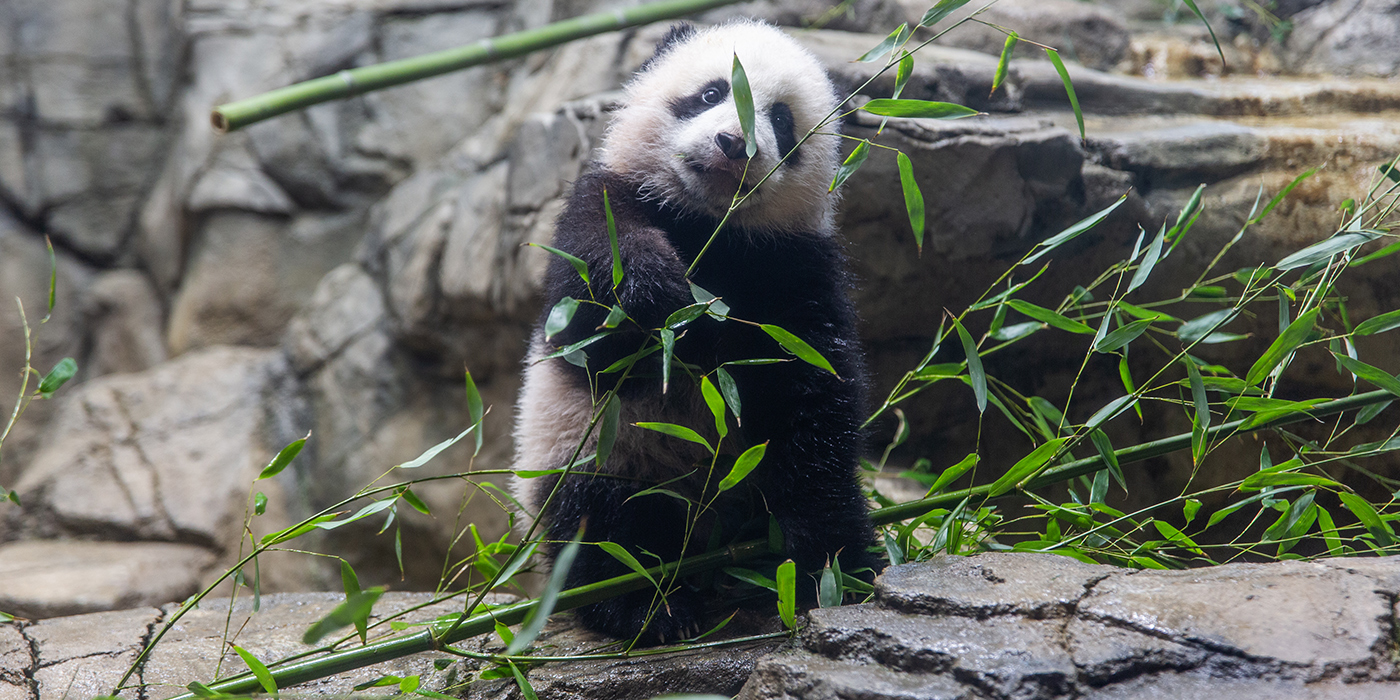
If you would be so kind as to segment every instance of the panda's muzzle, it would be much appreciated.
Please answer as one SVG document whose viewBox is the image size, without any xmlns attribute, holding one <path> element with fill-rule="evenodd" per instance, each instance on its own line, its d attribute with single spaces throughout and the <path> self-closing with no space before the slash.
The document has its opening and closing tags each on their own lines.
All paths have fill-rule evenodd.
<svg viewBox="0 0 1400 700">
<path fill-rule="evenodd" d="M 717 145 L 722 153 L 730 160 L 743 160 L 748 158 L 746 150 L 747 145 L 745 140 L 740 136 L 724 132 L 716 133 L 715 140 Z"/>
</svg>

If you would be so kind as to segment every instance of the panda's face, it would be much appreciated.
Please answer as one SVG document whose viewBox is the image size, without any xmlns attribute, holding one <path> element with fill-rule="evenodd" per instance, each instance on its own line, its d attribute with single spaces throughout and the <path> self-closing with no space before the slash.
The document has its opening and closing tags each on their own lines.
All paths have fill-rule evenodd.
<svg viewBox="0 0 1400 700">
<path fill-rule="evenodd" d="M 735 23 L 698 31 L 665 50 L 628 85 L 628 103 L 614 118 L 604 145 L 603 163 L 611 170 L 640 182 L 643 194 L 674 206 L 721 217 L 737 194 L 749 196 L 730 219 L 741 226 L 768 231 L 826 231 L 830 229 L 834 197 L 826 192 L 837 165 L 836 124 L 828 124 L 797 148 L 798 140 L 831 113 L 836 105 L 835 93 L 823 68 L 805 49 L 775 27 L 757 23 Z M 754 100 L 756 152 L 750 159 L 730 84 L 733 58 L 736 53 L 744 66 Z"/>
</svg>

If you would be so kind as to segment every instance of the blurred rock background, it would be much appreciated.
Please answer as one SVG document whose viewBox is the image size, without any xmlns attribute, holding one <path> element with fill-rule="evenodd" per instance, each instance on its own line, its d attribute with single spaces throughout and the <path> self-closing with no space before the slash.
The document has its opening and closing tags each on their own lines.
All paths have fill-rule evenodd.
<svg viewBox="0 0 1400 700">
<path fill-rule="evenodd" d="M 283 444 L 313 433 L 293 468 L 255 486 L 270 502 L 253 526 L 258 536 L 332 504 L 467 425 L 462 369 L 469 367 L 487 401 L 486 446 L 474 461 L 465 445 L 443 452 L 420 475 L 506 468 L 521 356 L 537 307 L 544 253 L 521 244 L 547 241 L 563 195 L 588 158 L 625 78 L 649 53 L 663 26 L 601 36 L 536 55 L 310 109 L 220 137 L 208 125 L 211 106 L 346 68 L 410 56 L 605 8 L 594 0 L 5 0 L 0 7 L 0 398 L 16 396 L 25 347 L 16 296 L 34 329 L 36 368 L 74 356 L 81 372 L 54 400 L 34 402 L 4 446 L 0 483 L 21 493 L 24 507 L 0 506 L 0 609 L 31 618 L 161 603 L 191 594 L 236 560 L 252 479 Z M 906 96 L 964 102 L 991 115 L 952 123 L 893 123 L 882 139 L 910 153 L 929 208 L 927 250 L 916 257 L 892 159 L 873 157 L 847 187 L 841 219 L 861 285 L 857 295 L 878 395 L 927 351 L 943 308 L 960 310 L 1033 243 L 1130 192 L 1129 203 L 1053 268 L 1037 294 L 1050 301 L 1129 251 L 1141 225 L 1152 231 L 1207 182 L 1206 209 L 1179 257 L 1155 276 L 1148 295 L 1174 295 L 1239 227 L 1262 185 L 1267 198 L 1307 168 L 1323 167 L 1236 247 L 1221 270 L 1274 261 L 1333 232 L 1342 200 L 1363 195 L 1380 165 L 1400 152 L 1400 2 L 1392 0 L 1201 1 L 1225 49 L 1222 63 L 1204 27 L 1176 0 L 1002 0 L 983 17 L 1064 51 L 1088 120 L 1088 140 L 1081 143 L 1053 68 L 1024 43 L 1004 88 L 988 97 L 1001 35 L 969 26 L 922 54 Z M 310 545 L 348 557 L 365 584 L 431 590 L 463 524 L 474 521 L 488 539 L 505 531 L 506 515 L 479 482 L 506 482 L 497 475 L 419 486 L 434 515 L 398 511 L 405 576 L 400 579 L 393 531 L 375 536 L 382 519 L 321 534 Z M 701 17 L 760 16 L 792 27 L 845 85 L 855 85 L 874 68 L 851 62 L 900 22 L 919 19 L 928 3 L 909 0 L 775 0 L 736 5 Z M 913 436 L 894 461 L 928 457 L 940 468 L 972 450 L 971 396 L 950 384 L 907 406 Z M 1063 401 L 1083 354 L 1068 339 L 1044 332 L 1030 349 L 998 355 L 988 369 L 1025 393 Z M 1400 307 L 1394 257 L 1355 270 L 1344 291 L 1354 320 Z M 323 560 L 281 553 L 262 562 L 263 591 L 338 588 L 337 568 Z M 1180 489 L 1192 466 L 1170 457 L 1134 471 L 1132 499 L 1144 504 Z M 1155 438 L 1181 430 L 1180 411 L 1152 408 L 1142 425 L 1115 425 L 1115 444 Z M 1119 393 L 1113 368 L 1090 366 L 1105 376 L 1082 383 L 1075 404 L 1085 415 Z M 1351 388 L 1322 358 L 1307 358 L 1316 381 L 1295 390 L 1343 394 Z M 41 327 L 49 272 L 45 235 L 58 251 L 57 308 Z M 1384 338 L 1359 345 L 1363 359 L 1395 372 L 1400 364 Z M 1257 443 L 1221 452 L 1222 469 L 1252 469 Z M 983 444 L 990 463 L 1015 458 L 1028 447 L 1008 438 Z M 1210 360 L 1239 365 L 1259 343 L 1213 347 Z M 870 136 L 872 123 L 854 121 L 847 132 Z M 892 426 L 879 425 L 871 443 L 887 441 Z M 888 95 L 892 78 L 868 91 Z"/>
</svg>

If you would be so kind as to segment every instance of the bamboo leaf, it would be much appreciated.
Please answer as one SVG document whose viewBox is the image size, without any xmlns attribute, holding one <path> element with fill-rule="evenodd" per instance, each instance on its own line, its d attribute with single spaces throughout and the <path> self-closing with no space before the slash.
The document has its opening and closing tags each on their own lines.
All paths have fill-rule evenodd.
<svg viewBox="0 0 1400 700">
<path fill-rule="evenodd" d="M 48 287 L 47 306 L 45 320 L 47 320 L 51 314 L 56 302 L 56 289 L 57 265 L 56 254 L 49 236 L 45 234 L 45 240 L 50 266 L 50 274 Z"/>
<path fill-rule="evenodd" d="M 704 446 L 710 452 L 714 454 L 714 450 L 707 441 L 692 429 L 675 424 L 659 422 L 639 422 L 632 424 L 637 427 L 654 431 Z"/>
<path fill-rule="evenodd" d="M 524 700 L 539 700 L 538 695 L 518 666 L 514 661 L 507 661 L 509 668 L 523 699 Z"/>
<path fill-rule="evenodd" d="M 945 469 L 933 483 L 925 495 L 927 497 L 937 494 L 979 463 L 981 457 L 976 453 L 970 453 L 957 463 Z"/>
<path fill-rule="evenodd" d="M 757 572 L 751 570 L 738 567 L 726 567 L 721 570 L 727 574 L 737 579 L 758 587 L 764 588 L 773 591 L 777 592 L 777 582 Z"/>
<path fill-rule="evenodd" d="M 1327 477 L 1293 472 L 1283 472 L 1266 471 L 1252 473 L 1241 484 L 1239 489 L 1244 491 L 1260 489 L 1265 487 L 1294 486 L 1324 487 L 1339 489 L 1344 488 L 1341 484 Z"/>
<path fill-rule="evenodd" d="M 1249 371 L 1245 380 L 1247 385 L 1253 386 L 1259 383 L 1284 361 L 1284 359 L 1306 340 L 1320 313 L 1320 309 L 1315 308 L 1302 314 L 1287 327 L 1254 364 Z"/>
<path fill-rule="evenodd" d="M 615 291 L 622 280 L 624 274 L 620 252 L 618 235 L 612 209 L 610 203 L 607 189 L 603 188 L 603 199 L 607 230 L 609 239 L 611 258 L 612 287 Z"/>
<path fill-rule="evenodd" d="M 778 566 L 775 579 L 778 591 L 778 608 L 780 617 L 786 629 L 795 630 L 796 590 L 795 563 L 790 558 Z"/>
<path fill-rule="evenodd" d="M 275 476 L 286 468 L 292 462 L 302 449 L 311 434 L 309 430 L 307 435 L 285 446 L 269 463 L 259 474 L 255 481 Z"/>
<path fill-rule="evenodd" d="M 543 249 L 563 259 L 571 265 L 585 284 L 590 284 L 588 264 L 581 259 L 562 250 L 545 245 L 536 243 L 527 243 L 529 245 Z"/>
<path fill-rule="evenodd" d="M 940 0 L 934 6 L 927 11 L 921 19 L 918 26 L 925 27 L 930 27 L 968 3 L 971 0 Z"/>
<path fill-rule="evenodd" d="M 1004 80 L 1007 74 L 1008 65 L 1012 53 L 1018 41 L 1018 34 L 1012 30 L 1007 36 L 994 73 L 992 85 L 989 95 L 994 93 Z"/>
<path fill-rule="evenodd" d="M 1022 260 L 1018 265 L 1029 265 L 1056 248 L 1089 230 L 1101 222 L 1127 199 L 1126 193 L 1108 207 L 1078 222 L 1056 235 L 1035 245 L 1042 249 Z"/>
<path fill-rule="evenodd" d="M 1096 331 L 1091 327 L 1081 322 L 1070 319 L 1056 312 L 1020 299 L 1013 299 L 1006 302 L 1010 307 L 1025 315 L 1059 329 L 1074 333 L 1094 335 Z"/>
<path fill-rule="evenodd" d="M 558 333 L 566 329 L 576 312 L 579 305 L 577 300 L 569 296 L 565 296 L 551 308 L 546 320 L 544 328 L 546 340 Z"/>
<path fill-rule="evenodd" d="M 1369 319 L 1358 325 L 1355 330 L 1355 335 L 1366 336 L 1386 332 L 1400 327 L 1400 310 L 1394 310 Z"/>
<path fill-rule="evenodd" d="M 822 608 L 839 607 L 842 601 L 842 592 L 838 584 L 834 570 L 829 566 L 823 568 L 819 578 L 818 587 L 818 606 Z"/>
<path fill-rule="evenodd" d="M 888 35 L 885 39 L 857 59 L 856 62 L 872 62 L 879 59 L 903 43 L 909 32 L 908 22 L 902 24 Z"/>
<path fill-rule="evenodd" d="M 880 116 L 906 118 L 951 119 L 958 119 L 977 115 L 979 111 L 965 106 L 952 103 L 911 99 L 875 98 L 866 103 L 861 109 L 872 114 Z"/>
<path fill-rule="evenodd" d="M 1379 232 L 1349 232 L 1336 235 L 1283 258 L 1274 268 L 1283 271 L 1307 267 L 1326 260 L 1337 254 L 1356 248 L 1381 236 Z"/>
<path fill-rule="evenodd" d="M 757 153 L 757 139 L 755 133 L 755 108 L 749 81 L 745 71 L 736 53 L 733 57 L 731 80 L 732 92 L 742 132 L 746 142 L 746 156 L 752 158 Z"/>
<path fill-rule="evenodd" d="M 907 214 L 915 238 L 917 251 L 921 254 L 925 228 L 925 205 L 923 197 L 913 174 L 911 161 L 906 154 L 900 151 L 897 155 L 897 162 Z"/>
<path fill-rule="evenodd" d="M 619 305 L 614 304 L 611 308 L 608 315 L 598 329 L 610 329 L 618 327 L 621 323 L 626 318 L 626 314 Z"/>
<path fill-rule="evenodd" d="M 892 97 L 897 99 L 906 86 L 912 74 L 914 66 L 914 60 L 912 55 L 908 51 L 904 51 L 897 67 L 896 72 L 896 79 Z"/>
<path fill-rule="evenodd" d="M 955 317 L 952 321 L 964 350 L 968 368 L 970 380 L 979 413 L 984 413 L 987 403 L 987 386 L 985 373 L 975 344 L 966 330 Z"/>
<path fill-rule="evenodd" d="M 657 585 L 655 580 L 643 565 L 630 553 L 620 545 L 610 541 L 601 541 L 596 544 L 612 557 L 625 565 L 630 569 L 646 578 L 653 586 Z"/>
<path fill-rule="evenodd" d="M 65 357 L 57 363 L 41 380 L 37 390 L 39 394 L 45 398 L 50 397 L 77 373 L 77 365 L 74 359 L 70 357 Z"/>
<path fill-rule="evenodd" d="M 238 645 L 229 643 L 238 656 L 243 660 L 263 688 L 271 695 L 277 695 L 278 688 L 274 679 L 266 666 L 250 653 Z"/>
<path fill-rule="evenodd" d="M 1393 394 L 1400 396 L 1400 380 L 1386 372 L 1380 369 L 1359 360 L 1353 359 L 1344 354 L 1333 353 L 1336 360 L 1357 376 Z"/>
<path fill-rule="evenodd" d="M 1256 223 L 1261 220 L 1269 213 L 1299 184 L 1317 172 L 1317 168 L 1312 168 L 1299 175 L 1281 190 L 1264 208 L 1258 215 L 1251 218 L 1249 223 Z"/>
<path fill-rule="evenodd" d="M 1195 411 L 1196 421 L 1203 430 L 1211 425 L 1211 417 L 1208 400 L 1203 382 L 1199 371 L 1192 359 L 1188 357 L 1183 360 L 1187 366 L 1189 380 Z"/>
<path fill-rule="evenodd" d="M 1115 451 L 1108 436 L 1100 429 L 1095 429 L 1090 432 L 1090 440 L 1107 467 L 1108 471 L 1123 490 L 1128 491 L 1123 473 Z"/>
<path fill-rule="evenodd" d="M 661 341 L 662 351 L 661 365 L 662 373 L 662 394 L 666 393 L 668 389 L 672 362 L 674 356 L 675 334 L 674 330 L 667 328 L 663 328 L 659 333 Z"/>
<path fill-rule="evenodd" d="M 1176 331 L 1178 339 L 1184 344 L 1188 345 L 1201 340 L 1209 334 L 1214 335 L 1216 330 L 1232 321 L 1238 314 L 1238 309 L 1228 308 L 1209 313 L 1183 323 Z"/>
<path fill-rule="evenodd" d="M 1227 63 L 1226 62 L 1223 52 L 1211 26 L 1201 11 L 1193 0 L 1182 0 L 1202 22 L 1206 26 L 1223 64 Z"/>
<path fill-rule="evenodd" d="M 736 419 L 736 423 L 742 427 L 740 395 L 735 381 L 728 371 L 721 367 L 716 369 L 716 375 L 721 393 Z"/>
<path fill-rule="evenodd" d="M 1153 240 L 1133 276 L 1125 294 L 1130 293 L 1141 286 L 1148 278 L 1160 258 L 1165 240 L 1166 229 L 1164 224 L 1158 234 Z"/>
<path fill-rule="evenodd" d="M 394 468 L 405 469 L 411 469 L 420 467 L 425 464 L 447 448 L 455 444 L 478 426 L 474 425 L 469 427 L 456 436 L 447 440 L 441 442 L 427 450 L 418 457 L 411 461 L 399 464 Z"/>
<path fill-rule="evenodd" d="M 1153 320 L 1145 319 L 1132 322 L 1105 335 L 1093 348 L 1098 353 L 1112 353 L 1127 345 L 1140 336 L 1152 325 Z"/>
<path fill-rule="evenodd" d="M 1395 543 L 1394 534 L 1388 523 L 1381 519 L 1380 515 L 1370 503 L 1356 494 L 1341 490 L 1337 494 L 1343 505 L 1351 511 L 1381 546 L 1389 546 Z"/>
<path fill-rule="evenodd" d="M 766 451 L 767 441 L 749 448 L 737 458 L 729 474 L 725 476 L 718 486 L 718 490 L 722 492 L 730 489 L 739 484 L 761 461 Z"/>
<path fill-rule="evenodd" d="M 701 386 L 702 396 L 714 419 L 717 433 L 722 441 L 727 435 L 728 431 L 726 419 L 726 409 L 724 400 L 719 391 L 707 375 L 701 378 Z"/>
<path fill-rule="evenodd" d="M 516 655 L 528 648 L 538 636 L 548 618 L 552 613 L 558 599 L 559 594 L 564 588 L 568 573 L 571 568 L 579 550 L 584 531 L 581 527 L 570 542 L 562 548 L 555 558 L 549 578 L 544 589 L 538 597 L 538 604 L 530 612 L 522 624 L 514 639 L 505 651 L 507 655 Z"/>
<path fill-rule="evenodd" d="M 761 324 L 761 328 L 787 351 L 799 358 L 834 375 L 838 374 L 830 363 L 818 352 L 803 340 L 782 328 L 771 324 Z"/>
<path fill-rule="evenodd" d="M 828 188 L 829 193 L 840 187 L 867 159 L 870 145 L 869 140 L 861 140 L 841 165 Z"/>
<path fill-rule="evenodd" d="M 1085 427 L 1090 430 L 1096 429 L 1128 408 L 1137 403 L 1139 397 L 1129 394 L 1112 401 L 1099 409 L 1085 422 Z"/>
<path fill-rule="evenodd" d="M 990 487 L 989 497 L 996 497 L 1009 491 L 1018 484 L 1035 474 L 1055 456 L 1062 445 L 1071 438 L 1061 437 L 1046 442 L 1038 447 L 1028 455 L 1020 460 Z"/>
<path fill-rule="evenodd" d="M 607 394 L 606 402 L 603 407 L 599 425 L 599 434 L 595 456 L 595 462 L 598 467 L 603 467 L 615 444 L 620 422 L 621 399 L 614 393 Z"/>
<path fill-rule="evenodd" d="M 475 443 L 473 455 L 478 455 L 483 445 L 483 432 L 480 427 L 485 415 L 485 409 L 483 400 L 469 369 L 465 369 L 464 377 L 467 408 L 471 424 L 477 428 L 474 433 L 474 439 Z"/>
<path fill-rule="evenodd" d="M 1045 52 L 1054 66 L 1061 80 L 1071 107 L 1076 119 L 1082 142 L 1086 137 L 1083 115 L 1071 78 L 1061 58 L 1056 50 L 1047 48 Z"/>
<path fill-rule="evenodd" d="M 684 307 L 670 314 L 664 323 L 664 327 L 668 329 L 675 330 L 687 325 L 705 313 L 709 307 L 709 303 L 696 303 Z"/>
</svg>

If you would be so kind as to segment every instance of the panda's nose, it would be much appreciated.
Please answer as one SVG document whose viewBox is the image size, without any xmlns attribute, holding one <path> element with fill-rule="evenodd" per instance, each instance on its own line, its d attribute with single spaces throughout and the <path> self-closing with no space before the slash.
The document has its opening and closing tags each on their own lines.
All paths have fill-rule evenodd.
<svg viewBox="0 0 1400 700">
<path fill-rule="evenodd" d="M 723 132 L 721 132 L 716 135 L 715 139 L 718 146 L 727 158 L 734 160 L 746 159 L 748 157 L 746 151 L 746 143 L 743 137 Z"/>
</svg>

